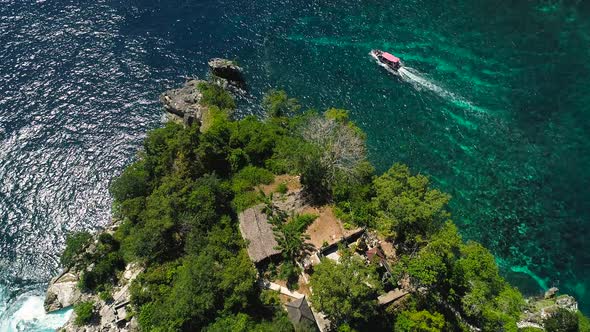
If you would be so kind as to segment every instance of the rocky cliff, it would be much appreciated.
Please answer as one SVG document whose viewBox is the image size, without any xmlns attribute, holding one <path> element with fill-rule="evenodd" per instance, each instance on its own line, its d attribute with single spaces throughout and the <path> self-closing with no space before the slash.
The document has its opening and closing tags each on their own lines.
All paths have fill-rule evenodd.
<svg viewBox="0 0 590 332">
<path fill-rule="evenodd" d="M 51 280 L 46 293 L 45 306 L 46 311 L 50 312 L 64 308 L 70 307 L 78 303 L 85 302 L 94 302 L 95 319 L 89 325 L 81 327 L 74 324 L 77 315 L 74 313 L 61 331 L 85 331 L 89 332 L 126 331 L 137 331 L 137 321 L 127 315 L 128 308 L 127 307 L 130 301 L 130 295 L 129 288 L 132 282 L 143 269 L 140 265 L 132 263 L 127 265 L 118 282 L 114 287 L 112 291 L 112 299 L 104 301 L 96 294 L 84 293 L 79 289 L 78 284 L 83 271 L 72 268 L 65 269 L 61 274 Z M 96 248 L 98 241 L 98 233 L 93 238 L 85 250 L 85 254 L 92 254 Z M 112 233 L 116 230 L 120 223 L 114 222 L 102 232 Z"/>
<path fill-rule="evenodd" d="M 82 302 L 94 302 L 94 318 L 88 325 L 82 326 L 75 325 L 76 313 L 74 312 L 68 322 L 63 326 L 62 331 L 108 332 L 121 331 L 138 331 L 137 319 L 131 315 L 130 298 L 130 286 L 133 280 L 143 271 L 143 267 L 138 264 L 132 263 L 127 265 L 117 283 L 111 291 L 112 299 L 105 301 L 96 294 L 82 292 L 78 286 L 83 270 L 79 270 L 75 267 L 67 268 L 50 281 L 46 294 L 45 307 L 46 311 L 50 312 L 69 307 Z M 209 60 L 209 81 L 194 79 L 189 79 L 182 87 L 166 91 L 160 97 L 164 109 L 173 121 L 183 122 L 186 126 L 196 121 L 202 122 L 207 107 L 201 103 L 202 95 L 198 87 L 200 83 L 214 83 L 235 94 L 242 93 L 245 86 L 242 69 L 230 60 L 216 58 Z M 100 233 L 94 236 L 82 254 L 92 255 L 96 250 Z M 113 234 L 121 223 L 113 220 L 113 223 L 104 229 L 101 233 Z M 91 265 L 86 269 L 92 269 Z"/>
<path fill-rule="evenodd" d="M 564 309 L 574 313 L 578 311 L 578 303 L 574 297 L 567 295 L 558 295 L 559 290 L 554 287 L 547 291 L 543 297 L 537 298 L 527 298 L 527 307 L 523 313 L 521 321 L 517 324 L 519 328 L 524 328 L 528 327 L 531 328 L 544 329 L 544 321 L 560 309 Z"/>
<path fill-rule="evenodd" d="M 164 110 L 176 121 L 181 121 L 188 126 L 195 121 L 202 121 L 207 108 L 200 103 L 202 95 L 197 86 L 208 81 L 196 79 L 189 79 L 182 87 L 165 91 L 160 97 Z M 232 61 L 226 59 L 214 58 L 208 61 L 209 71 L 209 81 L 235 94 L 243 94 L 245 91 L 245 82 L 242 68 L 238 66 Z"/>
</svg>

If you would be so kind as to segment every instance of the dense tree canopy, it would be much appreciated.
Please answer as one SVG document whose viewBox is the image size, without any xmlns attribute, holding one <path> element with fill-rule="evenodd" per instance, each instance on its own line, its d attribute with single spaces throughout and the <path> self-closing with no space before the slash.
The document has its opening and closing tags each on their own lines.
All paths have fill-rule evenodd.
<svg viewBox="0 0 590 332">
<path fill-rule="evenodd" d="M 450 196 L 431 188 L 427 176 L 412 174 L 407 166 L 397 164 L 377 178 L 373 167 L 366 159 L 365 134 L 350 121 L 346 110 L 330 109 L 320 116 L 315 111 L 297 114 L 301 105 L 283 91 L 273 91 L 265 96 L 262 105 L 269 116 L 264 122 L 252 116 L 232 121 L 229 112 L 237 106 L 231 96 L 217 86 L 206 84 L 198 86 L 203 95 L 202 104 L 208 108 L 206 126 L 169 123 L 148 133 L 137 159 L 112 183 L 111 192 L 114 198 L 114 215 L 121 223 L 113 236 L 106 234 L 94 238 L 86 233 L 69 236 L 62 260 L 62 265 L 78 267 L 83 273 L 80 287 L 87 292 L 109 292 L 126 263 L 139 262 L 145 269 L 131 285 L 133 311 L 143 331 L 290 331 L 294 329 L 277 299 L 272 300 L 255 285 L 258 273 L 248 256 L 237 226 L 237 214 L 246 208 L 271 200 L 258 189 L 274 181 L 276 174 L 300 174 L 304 192 L 316 203 L 332 203 L 337 216 L 348 226 L 362 226 L 377 230 L 396 246 L 397 260 L 393 263 L 392 287 L 405 286 L 411 294 L 400 307 L 378 307 L 377 296 L 384 291 L 376 266 L 368 263 L 352 251 L 341 249 L 339 263 L 324 258 L 311 275 L 312 303 L 314 308 L 326 314 L 341 331 L 367 330 L 424 331 L 449 331 L 465 329 L 469 324 L 487 331 L 514 331 L 524 304 L 522 295 L 501 277 L 493 256 L 479 244 L 461 239 L 447 209 Z M 283 259 L 280 273 L 298 280 L 297 262 L 307 253 L 305 230 L 317 216 L 282 214 L 269 208 L 268 212 Z M 570 315 L 562 313 L 547 323 L 548 330 L 558 325 L 566 326 L 575 320 Z M 97 248 L 90 254 L 84 250 L 92 241 Z M 88 313 L 89 304 L 77 311 Z M 285 184 L 280 192 L 288 191 Z"/>
<path fill-rule="evenodd" d="M 347 323 L 353 326 L 366 322 L 375 317 L 377 310 L 377 295 L 381 289 L 381 285 L 373 266 L 366 264 L 361 258 L 346 250 L 343 250 L 339 263 L 326 258 L 316 268 L 311 280 L 311 287 L 314 291 L 311 300 L 315 307 L 326 314 L 336 325 Z"/>
<path fill-rule="evenodd" d="M 422 175 L 412 175 L 406 165 L 396 164 L 386 172 L 374 181 L 376 195 L 372 202 L 377 215 L 376 226 L 385 236 L 393 239 L 405 247 L 413 248 L 427 240 L 450 216 L 446 209 L 450 196 L 435 189 L 429 189 L 429 179 Z"/>
<path fill-rule="evenodd" d="M 433 314 L 425 310 L 420 311 L 402 311 L 396 320 L 395 329 L 396 332 L 442 332 L 445 325 L 445 321 L 443 315 L 439 313 L 435 313 Z"/>
</svg>

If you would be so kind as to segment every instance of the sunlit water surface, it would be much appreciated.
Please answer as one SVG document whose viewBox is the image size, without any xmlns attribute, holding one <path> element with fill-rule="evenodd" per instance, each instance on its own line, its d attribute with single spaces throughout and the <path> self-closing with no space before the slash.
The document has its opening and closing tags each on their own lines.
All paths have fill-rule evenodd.
<svg viewBox="0 0 590 332">
<path fill-rule="evenodd" d="M 41 297 L 47 282 L 58 270 L 58 258 L 66 233 L 77 230 L 95 230 L 108 223 L 111 200 L 106 192 L 110 182 L 134 157 L 147 130 L 161 125 L 162 114 L 156 97 L 165 89 L 180 84 L 186 76 L 204 76 L 207 59 L 214 56 L 234 57 L 245 67 L 254 97 L 270 87 L 284 87 L 307 106 L 321 109 L 330 106 L 350 109 L 352 117 L 367 132 L 371 158 L 382 172 L 396 160 L 409 164 L 414 170 L 430 175 L 435 185 L 453 195 L 453 215 L 465 238 L 479 240 L 495 252 L 504 274 L 525 292 L 535 294 L 553 285 L 577 296 L 586 312 L 590 309 L 590 252 L 588 244 L 590 205 L 590 141 L 590 2 L 568 5 L 546 1 L 529 1 L 518 4 L 507 1 L 235 1 L 64 1 L 0 0 L 0 331 L 50 331 L 67 319 L 68 311 L 45 315 Z M 394 76 L 374 63 L 367 53 L 373 48 L 389 50 L 401 57 L 407 67 Z M 244 113 L 256 112 L 255 105 L 242 103 Z"/>
</svg>

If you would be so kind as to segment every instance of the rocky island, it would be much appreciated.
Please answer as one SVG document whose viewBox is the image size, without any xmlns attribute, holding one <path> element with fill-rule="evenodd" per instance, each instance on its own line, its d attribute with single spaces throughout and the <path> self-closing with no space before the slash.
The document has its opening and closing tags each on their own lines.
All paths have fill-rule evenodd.
<svg viewBox="0 0 590 332">
<path fill-rule="evenodd" d="M 63 272 L 49 283 L 45 304 L 47 312 L 73 306 L 74 312 L 63 331 L 510 331 L 588 331 L 588 321 L 578 310 L 576 300 L 551 288 L 543 297 L 526 299 L 501 277 L 493 256 L 481 244 L 463 241 L 451 219 L 447 206 L 451 196 L 430 187 L 428 177 L 412 173 L 408 167 L 397 163 L 384 173 L 378 175 L 366 156 L 365 133 L 350 120 L 345 109 L 301 112 L 301 105 L 283 91 L 272 90 L 261 100 L 266 117 L 235 119 L 235 96 L 245 93 L 244 71 L 230 60 L 212 58 L 208 80 L 190 79 L 180 88 L 164 92 L 160 99 L 171 121 L 165 127 L 149 132 L 137 161 L 128 167 L 110 187 L 114 199 L 113 222 L 99 234 L 71 234 L 62 258 Z"/>
</svg>

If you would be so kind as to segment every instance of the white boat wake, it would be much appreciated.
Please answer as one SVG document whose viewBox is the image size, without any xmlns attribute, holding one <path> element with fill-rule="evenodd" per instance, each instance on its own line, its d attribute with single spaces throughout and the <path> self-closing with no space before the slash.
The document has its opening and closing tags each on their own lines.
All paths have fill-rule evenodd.
<svg viewBox="0 0 590 332">
<path fill-rule="evenodd" d="M 388 66 L 377 61 L 378 64 L 392 74 L 399 76 L 404 81 L 413 85 L 418 90 L 426 89 L 449 101 L 456 106 L 461 108 L 479 112 L 488 113 L 485 109 L 477 106 L 468 100 L 458 95 L 443 88 L 425 77 L 418 71 L 410 67 L 403 66 L 396 71 L 388 67 Z"/>
<path fill-rule="evenodd" d="M 401 67 L 398 71 L 398 75 L 405 81 L 413 85 L 417 90 L 425 89 L 429 90 L 441 97 L 449 101 L 458 107 L 479 112 L 488 113 L 485 109 L 477 106 L 468 100 L 454 93 L 447 90 L 427 79 L 417 71 L 415 69 L 408 67 Z"/>
</svg>

